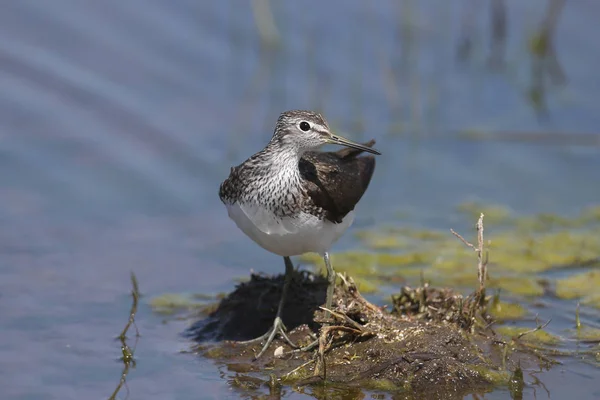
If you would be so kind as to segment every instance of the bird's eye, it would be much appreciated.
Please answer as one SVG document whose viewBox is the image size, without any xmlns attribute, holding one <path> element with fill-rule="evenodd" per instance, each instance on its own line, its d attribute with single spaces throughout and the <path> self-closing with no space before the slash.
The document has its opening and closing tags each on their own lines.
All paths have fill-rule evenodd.
<svg viewBox="0 0 600 400">
<path fill-rule="evenodd" d="M 310 130 L 310 124 L 308 122 L 304 121 L 302 121 L 299 126 L 302 131 L 306 132 Z"/>
</svg>

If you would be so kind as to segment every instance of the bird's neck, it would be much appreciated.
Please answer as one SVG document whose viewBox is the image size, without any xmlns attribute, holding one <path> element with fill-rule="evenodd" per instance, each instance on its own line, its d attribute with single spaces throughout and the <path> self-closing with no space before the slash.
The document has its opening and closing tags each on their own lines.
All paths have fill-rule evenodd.
<svg viewBox="0 0 600 400">
<path fill-rule="evenodd" d="M 270 163 L 273 167 L 277 168 L 294 170 L 298 171 L 298 165 L 302 156 L 305 152 L 302 150 L 287 146 L 278 141 L 271 141 L 263 151 L 264 159 Z"/>
<path fill-rule="evenodd" d="M 251 174 L 253 182 L 248 184 L 247 188 L 253 192 L 268 192 L 270 196 L 285 196 L 286 193 L 299 191 L 301 186 L 301 177 L 299 167 L 299 161 L 304 153 L 277 143 L 269 143 L 266 148 L 254 156 L 252 162 L 248 165 L 254 172 Z"/>
</svg>

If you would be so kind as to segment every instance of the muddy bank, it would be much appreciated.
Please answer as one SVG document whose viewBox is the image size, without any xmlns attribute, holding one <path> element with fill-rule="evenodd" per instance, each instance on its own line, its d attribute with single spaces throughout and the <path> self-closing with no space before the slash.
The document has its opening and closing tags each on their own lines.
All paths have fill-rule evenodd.
<svg viewBox="0 0 600 400">
<path fill-rule="evenodd" d="M 231 341 L 254 338 L 266 332 L 272 324 L 281 292 L 283 276 L 269 277 L 254 275 L 221 301 L 217 309 L 207 318 L 194 325 L 188 333 L 199 342 L 197 351 L 238 373 L 237 384 L 255 386 L 291 385 L 295 387 L 327 385 L 402 392 L 423 395 L 430 398 L 455 394 L 458 399 L 468 393 L 482 393 L 502 384 L 513 390 L 523 390 L 522 369 L 552 363 L 549 359 L 520 344 L 520 339 L 503 337 L 494 332 L 492 319 L 487 312 L 489 297 L 474 295 L 466 298 L 447 289 L 439 290 L 426 285 L 415 289 L 405 287 L 394 297 L 392 307 L 384 309 L 371 304 L 360 294 L 351 278 L 339 276 L 331 317 L 318 307 L 324 303 L 326 280 L 307 272 L 295 272 L 283 317 L 293 342 L 303 347 L 318 338 L 320 344 L 310 351 L 298 351 L 278 338 L 258 361 L 253 358 L 260 350 L 262 344 L 242 344 Z"/>
</svg>

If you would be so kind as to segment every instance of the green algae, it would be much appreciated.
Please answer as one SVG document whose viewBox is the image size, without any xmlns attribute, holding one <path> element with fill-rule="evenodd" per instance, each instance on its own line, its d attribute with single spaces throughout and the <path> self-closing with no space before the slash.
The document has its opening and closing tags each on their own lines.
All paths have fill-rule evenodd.
<svg viewBox="0 0 600 400">
<path fill-rule="evenodd" d="M 501 370 L 497 370 L 481 365 L 474 365 L 472 364 L 467 366 L 469 369 L 479 374 L 483 378 L 490 383 L 495 386 L 504 386 L 508 384 L 511 378 L 511 374 L 509 371 Z"/>
<path fill-rule="evenodd" d="M 523 318 L 527 313 L 526 309 L 522 305 L 515 303 L 511 303 L 500 301 L 495 301 L 488 309 L 488 313 L 492 316 L 497 320 L 517 320 Z"/>
<path fill-rule="evenodd" d="M 583 327 L 585 328 L 576 329 L 574 335 L 578 340 L 585 341 L 596 342 L 600 342 L 600 329 L 596 328 L 588 327 Z"/>
<path fill-rule="evenodd" d="M 491 278 L 489 281 L 489 287 L 493 288 L 497 288 L 507 292 L 519 295 L 531 297 L 541 296 L 544 292 L 544 288 L 537 281 L 535 277 L 521 276 L 505 276 L 501 278 Z"/>
<path fill-rule="evenodd" d="M 499 235 L 490 240 L 488 248 L 493 254 L 493 262 L 504 269 L 517 272 L 536 273 L 558 268 L 562 268 L 571 266 L 576 267 L 583 261 L 593 259 L 600 254 L 600 238 L 587 232 L 560 231 L 551 233 L 534 235 L 516 234 L 512 232 L 507 232 Z"/>
<path fill-rule="evenodd" d="M 515 338 L 522 334 L 525 334 L 518 339 L 533 344 L 555 345 L 560 343 L 560 338 L 554 335 L 553 335 L 542 329 L 539 329 L 532 332 L 530 328 L 523 327 L 507 326 L 501 326 L 496 329 L 497 333 L 513 338 Z"/>
<path fill-rule="evenodd" d="M 368 232 L 358 232 L 357 236 L 364 244 L 368 248 L 374 250 L 394 250 L 407 248 L 410 246 L 410 242 L 398 236 L 389 234 L 379 234 Z"/>
<path fill-rule="evenodd" d="M 543 213 L 527 216 L 517 216 L 509 209 L 501 205 L 487 205 L 480 202 L 467 202 L 457 206 L 458 213 L 476 216 L 482 211 L 486 214 L 486 247 L 489 252 L 489 286 L 520 296 L 534 297 L 544 295 L 544 287 L 539 282 L 538 273 L 559 269 L 586 267 L 598 259 L 600 252 L 600 206 L 593 206 L 572 217 Z M 361 230 L 355 234 L 366 250 L 337 253 L 332 256 L 334 268 L 365 280 L 371 280 L 375 282 L 369 290 L 374 289 L 387 281 L 399 281 L 405 279 L 414 284 L 423 277 L 438 285 L 452 285 L 464 288 L 473 288 L 476 284 L 476 266 L 473 262 L 473 252 L 447 231 L 418 228 L 385 226 L 375 230 Z M 600 306 L 600 295 L 593 294 L 587 285 L 581 294 L 582 302 L 587 305 Z M 318 255 L 308 255 L 300 258 L 306 262 L 319 266 L 323 263 Z"/>
<path fill-rule="evenodd" d="M 371 230 L 360 230 L 354 234 L 360 240 L 364 247 L 376 251 L 383 251 L 404 250 L 417 247 L 422 249 L 424 244 L 431 244 L 448 239 L 447 233 L 437 230 L 408 227 L 383 227 L 375 231 Z"/>
<path fill-rule="evenodd" d="M 197 296 L 187 296 L 182 294 L 172 293 L 166 293 L 150 299 L 149 304 L 153 312 L 163 315 L 174 315 L 181 312 L 192 311 L 201 311 L 204 313 L 209 313 L 216 304 L 208 304 L 205 302 L 199 302 Z M 214 296 L 210 299 L 214 300 Z"/>
<path fill-rule="evenodd" d="M 556 294 L 559 298 L 566 299 L 570 299 L 581 298 L 583 304 L 600 308 L 600 296 L 597 292 L 600 285 L 600 270 L 594 270 L 586 272 L 580 273 L 557 280 L 556 285 Z"/>
<path fill-rule="evenodd" d="M 344 272 L 357 277 L 376 277 L 382 274 L 380 267 L 405 267 L 424 266 L 432 261 L 432 255 L 425 252 L 418 251 L 398 254 L 392 253 L 377 253 L 354 251 L 335 253 L 331 255 L 331 262 L 337 272 Z M 323 262 L 320 255 L 312 253 L 308 253 L 299 257 L 301 261 L 317 266 L 323 271 Z M 408 268 L 397 271 L 400 274 L 408 274 L 412 276 L 418 275 L 418 271 Z"/>
<path fill-rule="evenodd" d="M 356 282 L 357 287 L 362 293 L 369 294 L 377 293 L 379 291 L 379 287 L 383 284 L 380 280 L 375 281 L 371 279 L 371 280 L 359 277 L 355 279 L 355 284 Z"/>
<path fill-rule="evenodd" d="M 438 230 L 418 228 L 408 227 L 391 227 L 390 230 L 392 234 L 401 235 L 408 238 L 421 241 L 438 241 L 447 239 L 447 234 Z"/>
<path fill-rule="evenodd" d="M 583 226 L 583 223 L 578 219 L 574 219 L 554 214 L 546 213 L 541 213 L 531 216 L 521 217 L 516 220 L 516 229 L 523 231 L 546 231 L 558 228 L 562 229 L 567 228 L 577 228 Z"/>
<path fill-rule="evenodd" d="M 481 207 L 504 224 L 500 227 L 493 227 L 497 230 L 487 236 L 486 247 L 491 255 L 489 264 L 490 276 L 489 287 L 502 289 L 513 294 L 531 297 L 543 295 L 545 289 L 539 283 L 538 273 L 560 268 L 576 268 L 588 263 L 600 254 L 600 235 L 590 233 L 594 226 L 582 229 L 583 221 L 596 221 L 598 208 L 590 208 L 574 218 L 567 218 L 545 213 L 523 217 L 514 217 L 507 208 L 499 206 L 484 207 L 478 203 L 464 203 L 458 207 L 461 212 L 473 212 Z M 385 227 L 374 231 L 361 230 L 356 234 L 367 250 L 336 253 L 332 254 L 332 262 L 336 271 L 345 272 L 358 278 L 362 287 L 371 292 L 386 282 L 407 280 L 414 284 L 422 275 L 437 285 L 452 285 L 464 288 L 472 288 L 476 283 L 476 267 L 473 263 L 473 252 L 448 232 L 423 229 Z M 321 256 L 314 254 L 301 256 L 302 261 L 316 265 L 323 271 Z M 584 299 L 585 304 L 600 304 L 600 296 L 589 296 Z M 528 230 L 522 230 L 522 226 L 529 226 Z M 564 227 L 577 227 L 577 229 L 568 229 Z M 543 233 L 535 230 L 544 228 Z M 488 214 L 485 219 L 489 226 Z"/>
</svg>

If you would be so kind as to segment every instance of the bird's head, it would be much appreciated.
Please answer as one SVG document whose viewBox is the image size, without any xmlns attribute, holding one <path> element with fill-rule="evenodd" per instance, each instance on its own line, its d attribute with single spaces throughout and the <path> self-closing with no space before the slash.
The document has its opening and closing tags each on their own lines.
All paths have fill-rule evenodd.
<svg viewBox="0 0 600 400">
<path fill-rule="evenodd" d="M 376 150 L 352 141 L 341 136 L 332 133 L 326 121 L 320 114 L 311 111 L 295 110 L 283 112 L 279 117 L 276 126 L 272 141 L 277 141 L 280 145 L 292 148 L 299 153 L 315 150 L 326 144 L 335 144 L 353 148 L 379 155 L 380 153 Z"/>
</svg>

